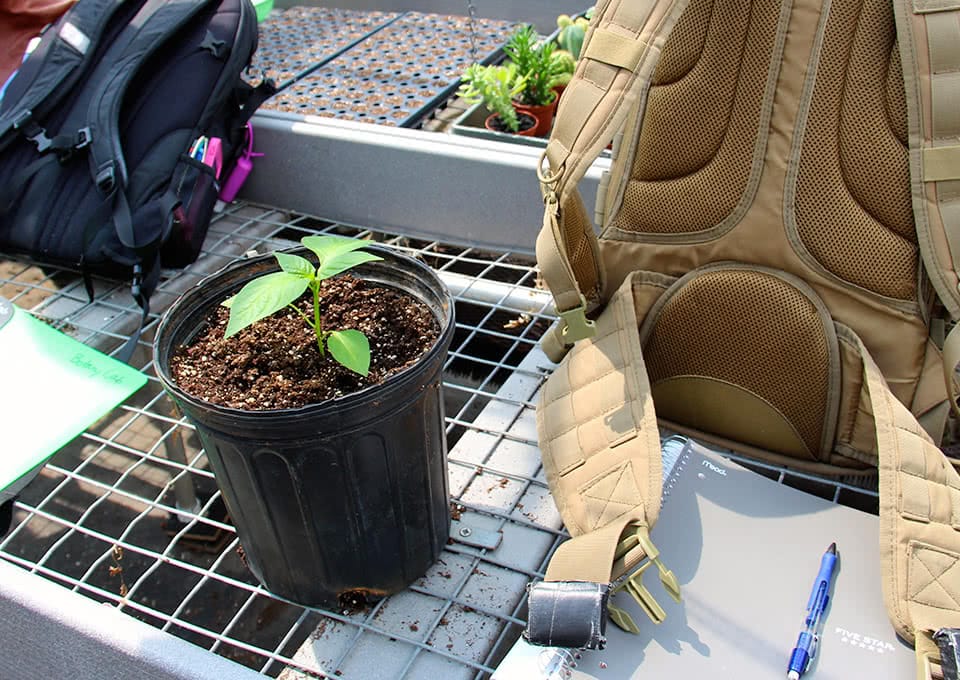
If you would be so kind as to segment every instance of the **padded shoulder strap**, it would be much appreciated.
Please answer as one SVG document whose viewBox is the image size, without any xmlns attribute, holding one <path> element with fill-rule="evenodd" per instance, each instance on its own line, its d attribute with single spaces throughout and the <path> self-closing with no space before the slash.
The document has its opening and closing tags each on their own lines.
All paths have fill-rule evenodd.
<svg viewBox="0 0 960 680">
<path fill-rule="evenodd" d="M 593 334 L 595 329 L 585 316 L 604 301 L 600 299 L 604 276 L 592 223 L 576 190 L 579 181 L 622 124 L 632 104 L 644 95 L 666 39 L 689 0 L 609 0 L 599 4 L 586 35 L 575 75 L 563 93 L 553 131 L 538 172 L 545 203 L 544 222 L 535 247 L 541 272 L 554 297 L 561 320 L 544 344 L 545 351 L 556 361 L 562 353 L 562 348 Z"/>
<path fill-rule="evenodd" d="M 52 26 L 47 29 L 40 42 L 7 90 L 4 99 L 8 106 L 0 106 L 0 150 L 4 149 L 15 136 L 15 128 L 25 126 L 33 117 L 45 115 L 40 108 L 51 109 L 61 95 L 66 93 L 85 71 L 109 22 L 122 4 L 116 0 L 85 0 L 74 5 Z"/>
<path fill-rule="evenodd" d="M 590 581 L 603 584 L 615 580 L 647 558 L 661 570 L 661 580 L 671 596 L 679 597 L 679 587 L 657 557 L 656 548 L 641 535 L 639 543 L 624 542 L 634 528 L 651 528 L 656 520 L 660 494 L 660 448 L 652 397 L 639 342 L 630 281 L 628 277 L 597 320 L 598 334 L 570 351 L 546 383 L 536 415 L 546 478 L 562 517 L 573 538 L 561 545 L 551 559 L 545 581 Z M 960 475 L 905 406 L 893 395 L 863 343 L 850 331 L 846 331 L 860 349 L 864 382 L 876 428 L 879 473 L 881 573 L 885 605 L 898 635 L 915 642 L 919 670 L 940 657 L 931 637 L 940 627 L 960 628 Z M 638 578 L 631 578 L 627 587 L 656 622 L 660 608 Z M 623 626 L 622 612 L 610 609 L 615 620 Z"/>
<path fill-rule="evenodd" d="M 908 114 L 910 159 L 914 211 L 921 254 L 936 291 L 954 319 L 960 318 L 960 183 L 960 3 L 955 0 L 894 0 L 899 48 L 904 75 Z"/>
<path fill-rule="evenodd" d="M 606 585 L 637 569 L 616 588 L 625 588 L 654 621 L 662 621 L 667 614 L 642 582 L 642 572 L 655 565 L 664 588 L 673 599 L 680 599 L 680 586 L 672 573 L 659 558 L 659 553 L 648 534 L 660 511 L 662 476 L 659 435 L 651 392 L 641 351 L 632 277 L 627 278 L 596 321 L 597 335 L 577 345 L 550 376 L 543 389 L 537 411 L 537 424 L 544 471 L 564 524 L 574 537 L 560 545 L 550 560 L 545 577 L 546 582 L 588 582 Z M 638 630 L 626 612 L 609 603 L 608 608 L 615 621 L 628 630 Z"/>
<path fill-rule="evenodd" d="M 93 132 L 89 157 L 92 176 L 105 195 L 127 185 L 127 172 L 118 127 L 120 108 L 129 83 L 147 58 L 181 29 L 186 22 L 210 4 L 214 0 L 148 0 L 129 24 L 122 31 L 104 62 L 108 67 L 96 73 L 88 86 L 96 93 L 91 100 L 87 119 Z M 125 242 L 127 247 L 137 247 Z"/>
<path fill-rule="evenodd" d="M 920 252 L 932 284 L 953 319 L 960 319 L 960 3 L 955 0 L 895 0 L 894 5 L 908 113 L 910 168 L 914 214 Z M 945 382 L 954 411 L 959 417 L 958 397 L 960 393 L 955 375 L 960 358 L 960 331 L 953 328 L 944 347 Z"/>
<path fill-rule="evenodd" d="M 918 658 L 918 678 L 926 678 L 924 666 L 939 656 L 932 639 L 933 633 L 941 627 L 960 628 L 960 475 L 911 414 L 892 394 L 862 342 L 858 340 L 863 361 L 865 380 L 875 418 L 879 461 L 881 577 L 886 608 L 897 633 L 914 642 Z"/>
</svg>

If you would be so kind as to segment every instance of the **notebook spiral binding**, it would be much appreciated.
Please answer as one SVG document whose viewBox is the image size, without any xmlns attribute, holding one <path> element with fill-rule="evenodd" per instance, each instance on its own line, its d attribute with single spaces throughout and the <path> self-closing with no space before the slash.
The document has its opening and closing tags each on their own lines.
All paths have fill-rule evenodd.
<svg viewBox="0 0 960 680">
<path fill-rule="evenodd" d="M 544 680 L 569 680 L 572 676 L 573 671 L 581 654 L 573 650 L 560 648 L 547 648 L 542 651 L 538 658 L 538 665 L 540 672 L 540 677 Z"/>
<path fill-rule="evenodd" d="M 661 509 L 666 501 L 675 485 L 679 475 L 685 467 L 689 459 L 688 438 L 678 435 L 674 435 L 663 441 L 661 446 L 663 466 L 663 487 L 661 499 Z"/>
</svg>

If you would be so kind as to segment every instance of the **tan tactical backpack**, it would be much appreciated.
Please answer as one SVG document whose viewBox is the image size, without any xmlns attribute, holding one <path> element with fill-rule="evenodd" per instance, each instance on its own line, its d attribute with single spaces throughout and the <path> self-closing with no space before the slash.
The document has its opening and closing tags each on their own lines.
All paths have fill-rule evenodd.
<svg viewBox="0 0 960 680">
<path fill-rule="evenodd" d="M 577 597 L 599 603 L 610 582 L 627 586 L 655 621 L 663 612 L 637 576 L 617 582 L 636 568 L 655 564 L 670 595 L 680 595 L 675 579 L 659 560 L 647 533 L 660 508 L 661 477 L 657 417 L 670 428 L 775 462 L 824 474 L 879 474 L 883 587 L 890 618 L 901 637 L 916 641 L 921 671 L 937 656 L 931 633 L 942 627 L 960 627 L 960 477 L 938 447 L 956 390 L 954 378 L 960 333 L 944 339 L 944 329 L 960 312 L 960 0 L 607 0 L 598 3 L 573 80 L 565 91 L 539 173 L 546 211 L 537 246 L 538 261 L 561 318 L 542 343 L 549 356 L 560 363 L 542 391 L 537 419 L 549 485 L 572 538 L 557 549 L 541 587 L 531 589 L 529 634 L 536 644 L 598 644 L 597 621 L 567 637 L 539 634 L 538 620 L 547 604 L 560 612 Z M 600 239 L 575 186 L 611 139 L 615 158 L 601 185 L 596 213 Z"/>
</svg>

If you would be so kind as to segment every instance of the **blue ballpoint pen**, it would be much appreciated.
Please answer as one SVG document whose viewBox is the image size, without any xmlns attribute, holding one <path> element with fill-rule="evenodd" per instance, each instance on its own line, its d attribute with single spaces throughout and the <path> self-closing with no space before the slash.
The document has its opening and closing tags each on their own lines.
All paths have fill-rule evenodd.
<svg viewBox="0 0 960 680">
<path fill-rule="evenodd" d="M 838 558 L 835 543 L 831 543 L 822 558 L 820 566 L 807 606 L 807 613 L 804 630 L 800 634 L 790 658 L 787 675 L 789 680 L 798 680 L 805 673 L 816 653 L 819 640 L 819 629 L 828 603 L 831 584 Z"/>
</svg>

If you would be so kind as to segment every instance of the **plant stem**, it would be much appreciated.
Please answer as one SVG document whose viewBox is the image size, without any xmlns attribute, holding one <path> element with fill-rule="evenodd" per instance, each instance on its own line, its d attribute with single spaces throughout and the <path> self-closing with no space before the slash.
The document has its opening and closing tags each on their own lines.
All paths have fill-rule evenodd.
<svg viewBox="0 0 960 680">
<path fill-rule="evenodd" d="M 318 331 L 314 323 L 307 314 L 306 314 L 294 304 L 291 303 L 287 305 L 296 312 L 314 332 L 317 338 L 318 346 L 321 356 L 324 356 L 324 348 L 322 342 L 322 331 Z"/>
<path fill-rule="evenodd" d="M 325 334 L 323 332 L 320 314 L 319 303 L 320 298 L 319 293 L 320 282 L 314 279 L 310 284 L 311 291 L 313 292 L 314 314 L 314 322 L 312 326 L 316 335 L 318 346 L 321 356 L 325 355 L 323 339 Z"/>
<path fill-rule="evenodd" d="M 315 329 L 313 323 L 309 316 L 308 316 L 293 303 L 291 303 L 287 306 L 294 310 L 297 314 L 301 316 L 311 329 Z"/>
</svg>

